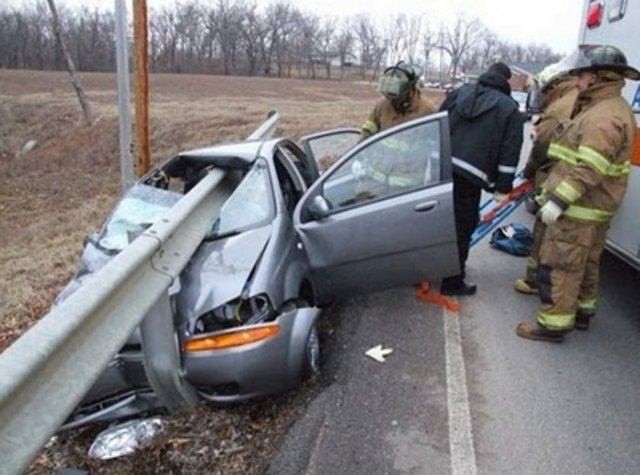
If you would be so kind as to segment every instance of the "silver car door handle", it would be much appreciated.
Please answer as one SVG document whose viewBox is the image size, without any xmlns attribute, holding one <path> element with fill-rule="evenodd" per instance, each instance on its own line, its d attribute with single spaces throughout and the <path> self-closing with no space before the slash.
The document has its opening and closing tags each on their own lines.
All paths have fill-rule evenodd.
<svg viewBox="0 0 640 475">
<path fill-rule="evenodd" d="M 413 209 L 417 212 L 425 212 L 430 211 L 435 208 L 438 204 L 438 201 L 433 200 L 435 201 L 430 201 L 418 204 Z"/>
</svg>

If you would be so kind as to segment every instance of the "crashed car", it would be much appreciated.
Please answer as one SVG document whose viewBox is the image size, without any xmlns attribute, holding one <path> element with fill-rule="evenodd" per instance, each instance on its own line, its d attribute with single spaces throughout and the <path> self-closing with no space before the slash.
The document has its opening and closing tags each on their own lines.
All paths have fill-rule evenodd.
<svg viewBox="0 0 640 475">
<path fill-rule="evenodd" d="M 304 377 L 319 371 L 319 341 L 316 325 L 321 306 L 352 295 L 416 283 L 458 273 L 452 194 L 451 161 L 447 115 L 439 113 L 394 127 L 359 143 L 359 132 L 354 129 L 338 129 L 306 136 L 298 144 L 285 138 L 240 142 L 181 152 L 147 174 L 125 193 L 100 232 L 86 238 L 79 270 L 57 300 L 61 301 L 90 279 L 92 274 L 164 214 L 211 169 L 225 169 L 229 194 L 209 232 L 168 292 L 184 376 L 202 399 L 218 402 L 232 402 L 282 392 L 297 385 Z M 151 388 L 145 367 L 139 327 L 130 337 L 63 426 L 64 430 L 96 421 L 110 420 L 159 409 L 164 405 Z M 334 163 L 320 175 L 318 163 Z"/>
</svg>

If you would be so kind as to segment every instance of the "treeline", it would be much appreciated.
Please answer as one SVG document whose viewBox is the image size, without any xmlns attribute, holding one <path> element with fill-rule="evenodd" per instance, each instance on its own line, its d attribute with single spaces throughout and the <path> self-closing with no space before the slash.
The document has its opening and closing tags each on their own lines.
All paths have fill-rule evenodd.
<svg viewBox="0 0 640 475">
<path fill-rule="evenodd" d="M 399 14 L 381 24 L 365 14 L 341 19 L 317 16 L 281 0 L 276 0 L 264 9 L 246 0 L 218 0 L 214 3 L 197 0 L 189 0 L 161 9 L 152 9 L 149 15 L 150 64 L 153 72 L 234 74 L 239 75 L 295 76 L 331 78 L 357 75 L 363 78 L 376 76 L 384 66 L 401 58 L 426 66 L 431 75 L 454 76 L 461 72 L 478 72 L 497 59 L 512 63 L 548 64 L 560 58 L 548 46 L 533 44 L 524 46 L 500 40 L 476 19 L 459 18 L 453 25 L 434 27 L 421 17 Z M 64 68 L 63 58 L 53 36 L 49 10 L 44 0 L 39 0 L 21 9 L 0 6 L 0 68 L 56 70 Z M 114 25 L 114 12 L 83 8 L 72 10 L 60 4 L 58 9 L 68 48 L 78 69 L 85 71 L 115 71 Z"/>
</svg>

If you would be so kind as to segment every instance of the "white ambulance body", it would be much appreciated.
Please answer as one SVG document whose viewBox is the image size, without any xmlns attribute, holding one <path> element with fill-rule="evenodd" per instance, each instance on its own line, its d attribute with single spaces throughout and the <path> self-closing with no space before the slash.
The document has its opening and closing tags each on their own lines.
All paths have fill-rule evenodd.
<svg viewBox="0 0 640 475">
<path fill-rule="evenodd" d="M 640 69 L 640 0 L 585 0 L 578 43 L 583 44 L 608 44 L 620 48 L 624 53 L 630 65 Z M 635 144 L 628 187 L 624 200 L 613 221 L 608 236 L 607 248 L 640 271 L 640 134 L 636 131 Z M 627 80 L 624 92 L 636 115 L 636 119 L 640 124 L 640 82 Z"/>
</svg>

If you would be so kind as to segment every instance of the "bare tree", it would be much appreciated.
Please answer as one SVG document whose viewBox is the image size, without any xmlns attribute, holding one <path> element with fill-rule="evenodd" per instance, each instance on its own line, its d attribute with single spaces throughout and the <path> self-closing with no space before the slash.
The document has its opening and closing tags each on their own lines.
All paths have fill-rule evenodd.
<svg viewBox="0 0 640 475">
<path fill-rule="evenodd" d="M 331 79 L 331 67 L 333 59 L 339 55 L 336 43 L 335 27 L 336 21 L 335 19 L 325 19 L 317 35 L 317 48 L 318 55 L 322 60 L 325 67 L 327 79 Z"/>
<path fill-rule="evenodd" d="M 290 76 L 294 66 L 302 76 L 317 77 L 319 67 L 325 69 L 327 79 L 333 76 L 332 65 L 338 59 L 342 78 L 350 65 L 359 62 L 360 77 L 375 76 L 386 61 L 403 59 L 414 63 L 423 61 L 427 68 L 434 59 L 434 49 L 440 49 L 440 70 L 443 77 L 446 56 L 452 73 L 486 68 L 487 64 L 498 59 L 512 63 L 523 63 L 534 71 L 560 58 L 549 47 L 537 44 L 523 45 L 501 41 L 492 33 L 480 26 L 477 20 L 460 19 L 448 29 L 431 31 L 420 16 L 402 14 L 391 17 L 381 26 L 364 13 L 338 22 L 331 18 L 322 18 L 296 8 L 286 0 L 272 0 L 261 8 L 255 0 L 183 0 L 150 13 L 150 60 L 152 71 L 221 73 L 225 74 L 270 75 L 276 67 L 278 76 Z M 0 68 L 51 69 L 66 70 L 68 62 L 57 42 L 47 0 L 33 0 L 21 7 L 8 6 L 6 2 L 0 4 Z M 64 33 L 64 44 L 74 66 L 79 71 L 115 71 L 114 20 L 113 13 L 85 7 L 66 9 L 57 4 L 58 30 Z"/>
<path fill-rule="evenodd" d="M 244 50 L 248 66 L 248 73 L 251 77 L 257 73 L 259 56 L 261 43 L 261 38 L 265 37 L 265 28 L 263 19 L 257 10 L 256 3 L 243 7 L 240 24 L 240 30 L 242 37 L 242 46 Z"/>
<path fill-rule="evenodd" d="M 53 30 L 58 42 L 60 48 L 65 58 L 68 72 L 71 78 L 71 81 L 78 96 L 85 120 L 88 126 L 91 126 L 93 119 L 91 108 L 80 81 L 76 73 L 74 64 L 67 48 L 63 37 L 57 12 L 54 0 L 47 0 L 51 12 L 52 18 Z"/>
<path fill-rule="evenodd" d="M 341 71 L 341 77 L 344 77 L 344 70 L 347 65 L 351 64 L 351 60 L 353 56 L 353 50 L 355 42 L 355 38 L 352 32 L 351 24 L 348 19 L 342 24 L 340 32 L 337 35 L 335 40 L 336 44 L 336 50 L 340 65 Z"/>
<path fill-rule="evenodd" d="M 456 77 L 461 62 L 465 55 L 476 43 L 481 37 L 485 29 L 478 19 L 469 19 L 462 17 L 458 17 L 452 27 L 448 28 L 444 31 L 444 39 L 442 47 L 450 57 L 450 69 L 452 77 Z"/>
<path fill-rule="evenodd" d="M 424 62 L 425 73 L 428 73 L 431 57 L 433 50 L 437 48 L 438 44 L 437 43 L 436 33 L 427 25 L 424 30 L 422 34 L 422 46 Z"/>
</svg>

